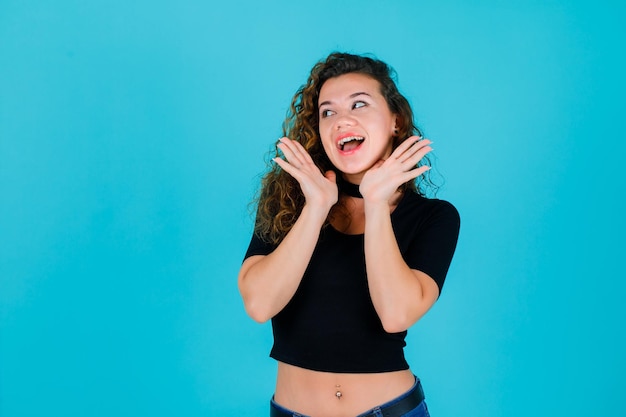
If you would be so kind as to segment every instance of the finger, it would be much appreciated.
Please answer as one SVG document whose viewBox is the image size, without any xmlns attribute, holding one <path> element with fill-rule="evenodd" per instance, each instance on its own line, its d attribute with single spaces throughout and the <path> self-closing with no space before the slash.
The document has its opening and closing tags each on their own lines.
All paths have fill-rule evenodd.
<svg viewBox="0 0 626 417">
<path fill-rule="evenodd" d="M 278 157 L 276 157 L 272 160 L 279 166 L 293 177 L 299 182 L 300 171 L 290 163 Z"/>
<path fill-rule="evenodd" d="M 282 169 L 294 178 L 298 183 L 303 191 L 307 188 L 307 184 L 313 181 L 307 173 L 284 160 L 280 158 L 273 158 L 274 162 L 279 165 Z"/>
<path fill-rule="evenodd" d="M 427 139 L 423 139 L 415 142 L 404 152 L 397 158 L 403 162 L 414 156 L 418 152 L 423 150 L 427 153 L 429 150 L 433 150 L 430 146 L 433 142 Z"/>
<path fill-rule="evenodd" d="M 301 158 L 302 161 L 307 162 L 313 164 L 313 160 L 311 157 L 309 153 L 300 142 L 292 140 L 289 140 L 289 144 L 293 147 L 294 153 L 297 153 L 299 158 Z"/>
<path fill-rule="evenodd" d="M 423 147 L 418 150 L 416 150 L 413 154 L 409 156 L 402 162 L 402 166 L 406 169 L 410 169 L 419 163 L 419 161 L 423 159 L 427 154 L 433 151 L 433 148 L 428 145 Z"/>
<path fill-rule="evenodd" d="M 300 169 L 307 165 L 315 165 L 311 157 L 304 147 L 298 142 L 287 138 L 282 138 L 279 145 L 279 149 L 284 150 L 284 152 L 289 152 L 289 156 L 288 160 L 291 162 Z"/>
<path fill-rule="evenodd" d="M 288 172 L 292 169 L 294 169 L 289 162 L 288 162 L 280 157 L 275 157 L 271 160 L 278 165 L 284 170 Z"/>
<path fill-rule="evenodd" d="M 397 153 L 394 158 L 402 163 L 403 163 L 415 156 L 416 153 L 422 150 L 425 151 L 424 155 L 433 148 L 427 149 L 433 142 L 428 139 L 424 139 L 415 136 L 408 139 L 399 146 L 393 154 Z"/>
<path fill-rule="evenodd" d="M 292 142 L 287 138 L 281 138 L 277 146 L 283 153 L 287 161 L 291 164 L 298 167 L 304 164 L 304 162 L 300 154 L 297 150 L 292 144 Z"/>
<path fill-rule="evenodd" d="M 417 136 L 411 136 L 403 141 L 394 151 L 391 156 L 393 156 L 397 159 L 405 152 L 416 144 L 423 140 L 421 137 Z"/>
<path fill-rule="evenodd" d="M 431 167 L 429 166 L 421 166 L 403 173 L 402 178 L 402 183 L 405 183 L 409 181 L 413 180 L 431 169 Z"/>
<path fill-rule="evenodd" d="M 324 177 L 333 183 L 336 183 L 336 178 L 337 176 L 335 172 L 331 170 L 324 172 Z"/>
<path fill-rule="evenodd" d="M 405 152 L 399 160 L 403 166 L 410 166 L 415 165 L 427 154 L 434 149 L 429 145 L 425 145 L 427 146 L 411 148 Z"/>
</svg>

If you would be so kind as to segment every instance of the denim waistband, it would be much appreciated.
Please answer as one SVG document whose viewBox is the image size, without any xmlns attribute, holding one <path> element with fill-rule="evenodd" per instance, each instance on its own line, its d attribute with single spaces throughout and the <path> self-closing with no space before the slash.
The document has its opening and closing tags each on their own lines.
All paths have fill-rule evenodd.
<svg viewBox="0 0 626 417">
<path fill-rule="evenodd" d="M 355 417 L 399 417 L 416 408 L 424 401 L 424 395 L 420 380 L 416 377 L 414 385 L 408 391 L 393 399 L 383 404 L 373 408 Z M 286 408 L 275 402 L 273 397 L 270 402 L 270 417 L 310 417 L 308 416 Z"/>
</svg>

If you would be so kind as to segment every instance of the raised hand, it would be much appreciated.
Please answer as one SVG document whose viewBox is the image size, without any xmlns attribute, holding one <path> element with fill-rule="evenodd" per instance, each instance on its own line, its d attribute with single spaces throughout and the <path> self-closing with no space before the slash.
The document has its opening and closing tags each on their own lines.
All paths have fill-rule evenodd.
<svg viewBox="0 0 626 417">
<path fill-rule="evenodd" d="M 277 146 L 285 156 L 285 159 L 277 157 L 272 160 L 297 180 L 300 186 L 306 200 L 306 204 L 323 210 L 327 213 L 330 209 L 338 200 L 338 189 L 336 183 L 336 174 L 332 171 L 327 171 L 323 175 L 308 153 L 301 144 L 286 137 L 282 137 Z"/>
<path fill-rule="evenodd" d="M 360 185 L 360 191 L 366 202 L 381 203 L 387 203 L 400 186 L 406 182 L 414 179 L 431 168 L 427 166 L 417 167 L 417 163 L 429 152 L 432 150 L 430 140 L 415 136 L 411 136 L 398 146 L 386 160 L 380 160 L 371 168 L 364 175 Z"/>
</svg>

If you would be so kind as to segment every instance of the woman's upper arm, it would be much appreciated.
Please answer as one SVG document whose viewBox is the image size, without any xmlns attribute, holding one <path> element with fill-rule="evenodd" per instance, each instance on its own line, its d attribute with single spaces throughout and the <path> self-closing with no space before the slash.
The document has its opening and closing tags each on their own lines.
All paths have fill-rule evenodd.
<svg viewBox="0 0 626 417">
<path fill-rule="evenodd" d="M 257 263 L 266 257 L 266 255 L 254 255 L 245 259 L 242 264 L 239 272 L 238 279 L 240 283 L 243 278 L 252 267 Z"/>
<path fill-rule="evenodd" d="M 419 234 L 412 243 L 405 254 L 407 263 L 412 270 L 423 273 L 429 281 L 420 278 L 422 285 L 428 287 L 431 282 L 437 286 L 437 297 L 441 290 L 456 248 L 459 233 L 460 219 L 458 212 L 449 202 L 439 201 L 430 213 L 427 220 L 423 225 Z"/>
</svg>

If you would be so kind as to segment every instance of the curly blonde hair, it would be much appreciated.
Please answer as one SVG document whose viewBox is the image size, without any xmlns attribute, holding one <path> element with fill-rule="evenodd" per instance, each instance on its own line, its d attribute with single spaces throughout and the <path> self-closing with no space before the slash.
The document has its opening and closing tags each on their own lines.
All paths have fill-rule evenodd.
<svg viewBox="0 0 626 417">
<path fill-rule="evenodd" d="M 379 82 L 381 91 L 392 113 L 397 114 L 397 133 L 393 138 L 393 150 L 405 139 L 413 135 L 423 135 L 414 122 L 412 110 L 407 100 L 398 90 L 395 80 L 395 71 L 385 63 L 377 59 L 366 56 L 334 52 L 313 67 L 306 83 L 299 88 L 294 96 L 282 127 L 283 135 L 301 143 L 321 171 L 336 170 L 325 153 L 319 135 L 318 99 L 322 85 L 329 79 L 348 73 L 358 73 L 368 75 Z M 257 206 L 255 233 L 266 241 L 277 245 L 290 230 L 300 214 L 305 203 L 305 199 L 298 183 L 292 176 L 270 160 L 268 170 L 261 180 L 261 188 L 256 200 Z M 436 192 L 437 186 L 432 183 L 428 172 L 414 181 L 409 181 L 400 187 L 401 191 L 412 190 L 425 197 L 429 191 Z M 424 158 L 419 165 L 430 164 L 429 158 Z M 280 156 L 276 148 L 271 156 Z"/>
</svg>

